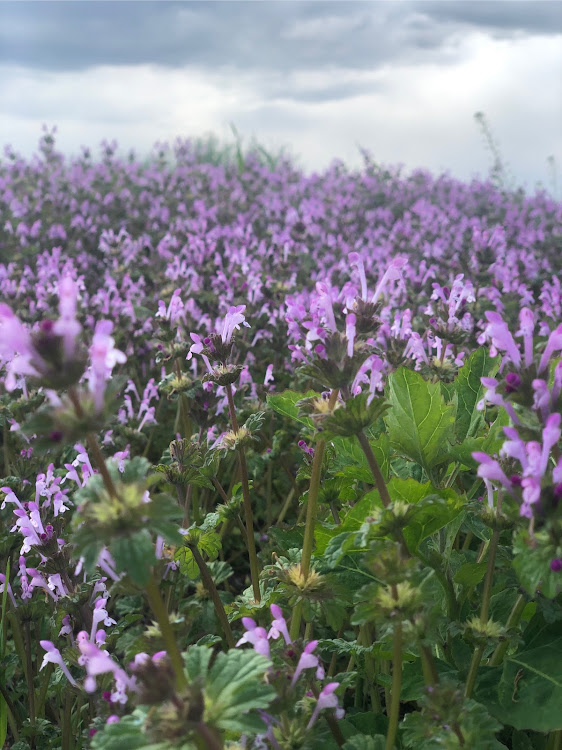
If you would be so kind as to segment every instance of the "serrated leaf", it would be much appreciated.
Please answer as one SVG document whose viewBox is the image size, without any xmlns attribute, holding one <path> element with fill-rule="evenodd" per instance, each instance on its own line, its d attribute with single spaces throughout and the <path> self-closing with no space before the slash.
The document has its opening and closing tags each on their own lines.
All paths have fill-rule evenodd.
<svg viewBox="0 0 562 750">
<path fill-rule="evenodd" d="M 270 666 L 270 661 L 254 651 L 232 649 L 228 653 L 220 652 L 208 673 L 205 689 L 205 720 L 220 729 L 237 732 L 251 732 L 263 730 L 265 722 L 256 714 L 246 714 L 253 709 L 265 709 L 277 694 L 274 688 L 263 682 L 263 676 Z"/>
<path fill-rule="evenodd" d="M 447 459 L 447 441 L 452 432 L 456 413 L 456 404 L 446 404 L 438 382 L 433 384 L 424 380 L 419 373 L 405 368 L 401 368 L 389 376 L 389 401 L 392 407 L 385 415 L 385 421 L 388 427 L 391 444 L 399 453 L 422 466 L 428 475 L 433 468 Z"/>
<path fill-rule="evenodd" d="M 189 682 L 194 682 L 200 678 L 203 682 L 206 680 L 210 662 L 213 655 L 213 650 L 203 646 L 192 646 L 187 649 L 184 655 L 185 672 Z"/>
<path fill-rule="evenodd" d="M 146 719 L 146 712 L 141 709 L 136 709 L 131 715 L 123 717 L 119 722 L 111 724 L 104 725 L 102 729 L 95 734 L 91 741 L 92 750 L 136 750 L 145 749 L 150 743 L 143 733 L 142 729 Z"/>
<path fill-rule="evenodd" d="M 455 380 L 450 387 L 458 398 L 455 425 L 455 435 L 457 443 L 461 443 L 465 438 L 476 436 L 479 428 L 483 423 L 483 412 L 476 410 L 477 403 L 483 399 L 485 389 L 481 382 L 481 377 L 493 377 L 499 366 L 500 357 L 490 357 L 487 348 L 481 347 L 472 353 L 459 372 Z"/>
<path fill-rule="evenodd" d="M 390 406 L 383 397 L 375 397 L 368 403 L 371 396 L 368 392 L 359 394 L 346 400 L 343 406 L 321 420 L 321 430 L 318 434 L 319 439 L 331 440 L 337 437 L 351 438 L 372 425 Z"/>
<path fill-rule="evenodd" d="M 186 546 L 182 546 L 180 549 L 176 550 L 174 557 L 174 561 L 178 563 L 181 574 L 188 576 L 192 580 L 196 579 L 199 575 L 199 569 L 192 552 L 190 548 Z"/>
<path fill-rule="evenodd" d="M 144 586 L 148 581 L 152 567 L 156 562 L 154 547 L 149 530 L 145 529 L 130 536 L 118 537 L 112 540 L 109 549 L 115 561 L 117 571 L 127 573 L 131 579 L 139 586 Z"/>
<path fill-rule="evenodd" d="M 298 422 L 314 430 L 313 423 L 311 419 L 300 414 L 296 405 L 300 400 L 319 396 L 317 392 L 310 390 L 304 393 L 287 390 L 280 394 L 269 394 L 267 397 L 267 404 L 278 413 L 290 419 Z"/>
</svg>

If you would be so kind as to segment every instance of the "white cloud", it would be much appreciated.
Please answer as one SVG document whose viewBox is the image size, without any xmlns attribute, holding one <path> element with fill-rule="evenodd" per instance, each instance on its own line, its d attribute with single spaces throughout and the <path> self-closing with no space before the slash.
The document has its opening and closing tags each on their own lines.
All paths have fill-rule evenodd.
<svg viewBox="0 0 562 750">
<path fill-rule="evenodd" d="M 562 100 L 560 89 L 562 55 L 561 36 L 495 39 L 479 31 L 450 39 L 451 62 L 418 64 L 390 63 L 369 72 L 338 68 L 289 74 L 256 71 L 244 73 L 226 67 L 214 73 L 202 68 L 169 69 L 152 65 L 99 67 L 77 72 L 49 73 L 6 67 L 0 71 L 0 97 L 4 114 L 0 118 L 1 140 L 28 154 L 33 151 L 43 122 L 59 125 L 58 145 L 67 152 L 77 152 L 81 144 L 95 146 L 103 139 L 117 138 L 121 146 L 146 152 L 155 141 L 214 132 L 228 138 L 230 121 L 245 135 L 255 135 L 264 145 L 277 147 L 287 143 L 306 168 L 319 169 L 337 157 L 359 164 L 357 144 L 370 149 L 377 161 L 450 172 L 464 179 L 488 171 L 490 160 L 472 116 L 478 109 L 485 112 L 517 181 L 533 186 L 537 180 L 547 178 L 546 159 L 551 154 L 562 164 Z"/>
</svg>

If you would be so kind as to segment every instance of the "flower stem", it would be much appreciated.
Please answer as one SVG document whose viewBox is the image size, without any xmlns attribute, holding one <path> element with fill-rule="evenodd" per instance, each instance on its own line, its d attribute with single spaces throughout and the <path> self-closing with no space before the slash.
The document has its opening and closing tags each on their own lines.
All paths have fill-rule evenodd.
<svg viewBox="0 0 562 750">
<path fill-rule="evenodd" d="M 29 715 L 30 723 L 33 727 L 35 723 L 35 701 L 34 680 L 34 676 L 32 658 L 32 649 L 30 627 L 28 620 L 24 625 L 25 654 L 26 658 L 26 672 L 28 697 Z"/>
<path fill-rule="evenodd" d="M 11 472 L 10 462 L 9 457 L 9 447 L 8 438 L 9 434 L 8 423 L 6 419 L 3 426 L 3 444 L 4 466 L 4 476 L 9 476 Z"/>
<path fill-rule="evenodd" d="M 255 544 L 253 520 L 253 514 L 249 486 L 248 474 L 244 446 L 238 446 L 239 464 L 242 488 L 246 528 L 247 533 L 246 538 L 250 567 L 251 579 L 255 601 L 259 603 L 261 599 L 259 583 L 259 566 Z M 232 388 L 232 384 L 225 385 L 232 425 L 235 433 L 239 432 L 239 427 L 235 409 Z"/>
<path fill-rule="evenodd" d="M 227 644 L 229 648 L 234 648 L 236 643 L 220 596 L 207 565 L 200 553 L 195 543 L 190 548 L 200 572 L 201 578 L 206 590 L 213 602 L 215 612 L 223 630 Z"/>
<path fill-rule="evenodd" d="M 185 675 L 182 657 L 178 648 L 173 632 L 166 608 L 162 599 L 157 584 L 152 574 L 145 587 L 145 589 L 150 606 L 159 626 L 166 648 L 167 654 L 169 658 L 176 677 L 176 685 L 179 690 L 187 688 L 187 680 Z"/>
<path fill-rule="evenodd" d="M 439 678 L 432 652 L 430 647 L 420 642 L 419 645 L 421 655 L 422 667 L 426 686 L 433 686 L 439 683 Z"/>
<path fill-rule="evenodd" d="M 325 441 L 319 439 L 314 452 L 308 496 L 305 526 L 301 560 L 301 573 L 304 579 L 308 578 L 314 540 L 314 532 L 317 510 L 317 504 L 320 485 L 322 464 L 325 447 Z M 303 606 L 303 602 L 299 600 L 291 618 L 290 636 L 294 639 L 299 637 Z M 329 407 L 332 411 L 336 404 L 339 391 L 335 388 L 330 395 Z"/>
<path fill-rule="evenodd" d="M 393 670 L 391 696 L 391 705 L 390 709 L 388 730 L 386 740 L 385 750 L 393 750 L 398 728 L 400 708 L 400 696 L 402 677 L 402 621 L 397 621 L 394 626 L 393 643 Z"/>
<path fill-rule="evenodd" d="M 95 435 L 93 432 L 88 432 L 86 438 L 87 442 L 87 446 L 102 477 L 106 488 L 111 497 L 118 498 L 117 492 L 110 474 L 107 468 L 106 462 Z M 74 407 L 76 415 L 80 419 L 84 417 L 84 412 L 77 392 L 74 388 L 70 388 L 68 392 L 69 397 Z"/>
<path fill-rule="evenodd" d="M 521 617 L 526 606 L 527 601 L 524 595 L 520 594 L 515 603 L 506 623 L 506 629 L 508 630 L 518 624 Z M 505 640 L 497 646 L 489 662 L 489 666 L 498 666 L 502 662 L 509 645 L 509 641 Z"/>
<path fill-rule="evenodd" d="M 488 562 L 484 586 L 480 618 L 481 623 L 486 624 L 489 617 L 489 609 L 496 555 L 499 541 L 500 530 L 494 529 L 489 547 Z M 484 646 L 478 646 L 474 652 L 468 674 L 465 689 L 465 697 L 470 699 L 476 682 L 477 672 L 481 662 L 484 651 Z"/>
<path fill-rule="evenodd" d="M 384 477 L 378 463 L 368 439 L 363 431 L 360 431 L 357 435 L 359 443 L 364 453 L 375 482 L 375 485 L 379 493 L 383 506 L 386 507 L 392 502 L 388 491 Z"/>
</svg>

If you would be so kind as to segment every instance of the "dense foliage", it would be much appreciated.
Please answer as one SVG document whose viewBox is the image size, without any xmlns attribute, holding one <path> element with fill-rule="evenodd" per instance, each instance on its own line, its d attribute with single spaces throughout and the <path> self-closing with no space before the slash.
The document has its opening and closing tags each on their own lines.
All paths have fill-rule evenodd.
<svg viewBox="0 0 562 750">
<path fill-rule="evenodd" d="M 363 170 L 351 171 L 337 163 L 323 173 L 306 176 L 285 160 L 256 152 L 221 162 L 188 141 L 157 147 L 146 163 L 117 157 L 115 145 L 104 144 L 101 158 L 63 159 L 47 131 L 36 157 L 27 161 L 6 148 L 0 173 L 0 738 L 12 750 L 260 749 L 431 750 L 435 748 L 550 750 L 562 748 L 562 522 L 561 391 L 562 381 L 562 206 L 547 195 L 504 191 L 488 182 L 465 183 L 420 172 L 408 176 L 377 166 L 366 154 Z"/>
</svg>

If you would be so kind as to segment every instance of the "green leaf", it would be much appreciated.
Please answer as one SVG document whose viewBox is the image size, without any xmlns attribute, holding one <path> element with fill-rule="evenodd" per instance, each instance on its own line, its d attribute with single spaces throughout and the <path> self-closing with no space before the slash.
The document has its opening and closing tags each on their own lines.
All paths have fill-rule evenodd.
<svg viewBox="0 0 562 750">
<path fill-rule="evenodd" d="M 112 540 L 109 549 L 115 561 L 118 572 L 126 572 L 134 583 L 140 586 L 146 585 L 150 576 L 151 568 L 156 562 L 153 543 L 149 531 L 145 529 L 130 536 L 119 537 Z"/>
<path fill-rule="evenodd" d="M 356 437 L 350 438 L 337 437 L 331 441 L 334 448 L 333 465 L 337 474 L 347 478 L 372 484 L 373 477 L 364 453 Z M 388 480 L 389 470 L 389 460 L 390 448 L 389 439 L 387 433 L 383 433 L 375 440 L 369 440 L 370 444 L 384 477 Z"/>
<path fill-rule="evenodd" d="M 456 441 L 461 444 L 465 438 L 475 436 L 484 422 L 483 412 L 476 409 L 476 405 L 481 401 L 484 395 L 485 389 L 481 382 L 481 377 L 493 377 L 499 366 L 500 357 L 490 357 L 487 348 L 481 347 L 473 352 L 460 370 L 457 377 L 451 387 L 458 397 L 458 402 L 455 426 Z"/>
<path fill-rule="evenodd" d="M 304 393 L 287 390 L 280 394 L 269 394 L 267 397 L 267 404 L 278 413 L 282 415 L 298 422 L 314 430 L 313 423 L 311 419 L 300 414 L 296 403 L 304 399 L 318 397 L 318 393 L 314 391 L 310 390 Z"/>
<path fill-rule="evenodd" d="M 514 538 L 513 547 L 514 553 L 513 566 L 523 587 L 529 594 L 534 595 L 538 589 L 543 596 L 552 599 L 562 590 L 562 580 L 559 572 L 552 571 L 550 567 L 551 561 L 558 556 L 558 549 L 551 541 L 547 532 L 541 531 L 535 533 L 535 539 L 531 540 L 528 531 L 523 529 L 518 531 Z"/>
<path fill-rule="evenodd" d="M 138 750 L 146 748 L 151 744 L 142 731 L 146 718 L 146 712 L 142 709 L 137 708 L 131 715 L 123 717 L 119 722 L 112 724 L 105 724 L 100 731 L 95 734 L 91 741 L 92 750 Z"/>
<path fill-rule="evenodd" d="M 247 714 L 253 709 L 265 709 L 276 695 L 275 688 L 264 683 L 263 676 L 270 667 L 270 661 L 254 651 L 232 649 L 228 653 L 220 652 L 208 673 L 205 689 L 205 720 L 219 729 L 237 732 L 254 732 L 263 730 L 265 724 L 258 714 Z"/>
<path fill-rule="evenodd" d="M 392 502 L 400 501 L 416 507 L 409 524 L 404 528 L 404 536 L 411 553 L 416 551 L 421 541 L 445 526 L 462 512 L 462 504 L 458 495 L 452 489 L 437 489 L 428 482 L 423 485 L 410 478 L 405 480 L 393 477 L 387 485 Z M 335 565 L 342 557 L 355 549 L 356 536 L 366 519 L 371 516 L 375 516 L 382 507 L 378 490 L 372 490 L 364 496 L 347 514 L 340 525 L 329 528 L 318 523 L 315 529 L 316 548 L 315 553 L 316 557 L 328 555 L 330 565 Z"/>
<path fill-rule="evenodd" d="M 190 548 L 186 546 L 183 546 L 174 553 L 174 561 L 178 563 L 181 574 L 188 576 L 192 580 L 196 579 L 200 574 L 199 569 L 192 552 Z"/>
<path fill-rule="evenodd" d="M 353 437 L 373 424 L 390 406 L 383 397 L 376 397 L 367 403 L 371 395 L 367 392 L 347 399 L 345 404 L 321 420 L 321 430 L 318 434 L 319 439 L 330 440 L 336 437 Z"/>
<path fill-rule="evenodd" d="M 356 735 L 347 740 L 343 746 L 343 750 L 385 750 L 385 735 L 379 735 L 371 736 L 363 735 Z"/>
<path fill-rule="evenodd" d="M 562 630 L 560 622 L 546 626 L 541 616 L 536 616 L 535 622 L 531 622 L 524 634 L 525 642 L 523 648 L 511 656 L 507 657 L 502 668 L 485 670 L 489 673 L 481 683 L 478 694 L 478 700 L 486 703 L 490 712 L 501 721 L 518 729 L 542 732 L 556 731 L 562 729 Z"/>
<path fill-rule="evenodd" d="M 389 376 L 389 400 L 392 408 L 385 414 L 385 421 L 388 427 L 391 444 L 398 452 L 422 466 L 428 475 L 435 466 L 447 460 L 447 441 L 452 431 L 456 413 L 456 405 L 452 403 L 446 405 L 439 383 L 432 384 L 424 380 L 419 373 L 405 368 L 401 368 Z"/>
<path fill-rule="evenodd" d="M 486 572 L 487 566 L 487 562 L 477 563 L 466 562 L 462 565 L 455 574 L 453 579 L 455 583 L 463 586 L 472 587 L 477 585 L 483 579 Z"/>
<path fill-rule="evenodd" d="M 213 650 L 203 646 L 191 646 L 184 655 L 185 672 L 189 682 L 193 682 L 200 679 L 205 682 L 208 673 L 210 661 L 213 655 Z"/>
</svg>

